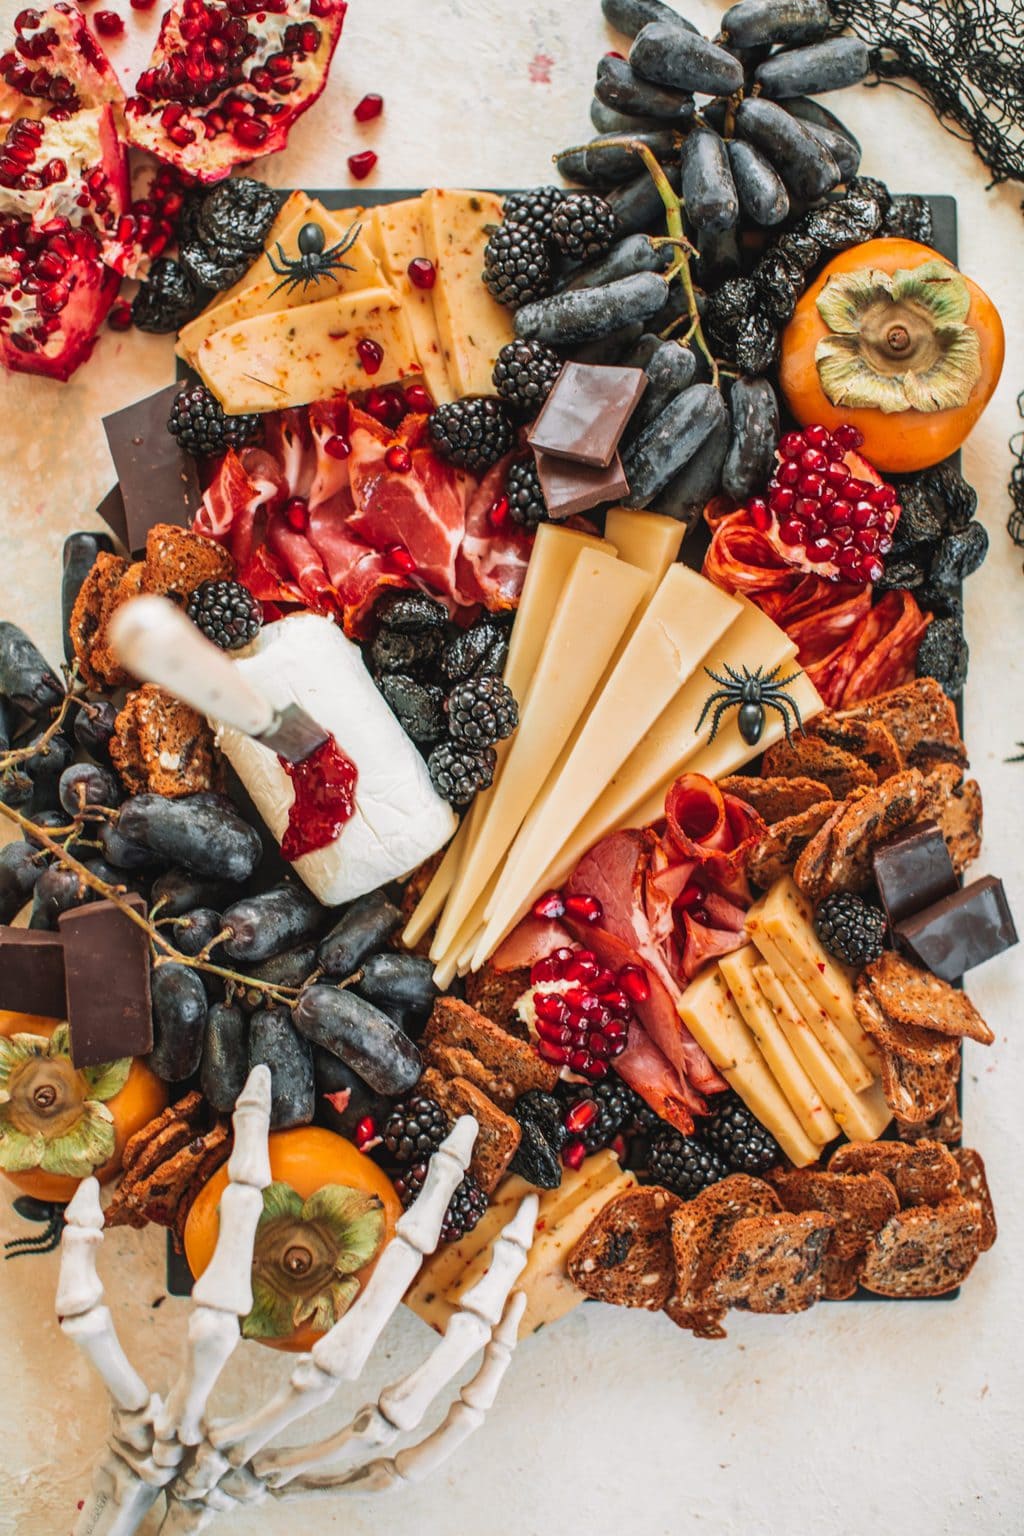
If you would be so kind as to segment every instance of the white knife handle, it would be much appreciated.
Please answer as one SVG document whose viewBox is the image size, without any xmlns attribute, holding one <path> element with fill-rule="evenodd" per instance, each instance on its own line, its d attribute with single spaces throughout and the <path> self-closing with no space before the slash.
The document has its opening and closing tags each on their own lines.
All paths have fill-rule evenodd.
<svg viewBox="0 0 1024 1536">
<path fill-rule="evenodd" d="M 133 676 L 157 685 L 200 712 L 251 736 L 260 736 L 272 726 L 277 715 L 271 703 L 248 683 L 234 663 L 191 622 L 184 613 L 166 598 L 152 595 L 131 599 L 116 610 L 110 622 L 110 644 L 118 660 Z"/>
</svg>

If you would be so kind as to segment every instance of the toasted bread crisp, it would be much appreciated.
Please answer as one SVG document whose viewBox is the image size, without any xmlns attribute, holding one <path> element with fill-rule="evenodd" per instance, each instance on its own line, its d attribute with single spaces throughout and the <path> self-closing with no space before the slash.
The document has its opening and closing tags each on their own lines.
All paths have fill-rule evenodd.
<svg viewBox="0 0 1024 1536">
<path fill-rule="evenodd" d="M 462 1076 L 474 1083 L 499 1105 L 508 1109 L 522 1093 L 537 1088 L 552 1092 L 558 1079 L 558 1067 L 544 1061 L 529 1044 L 507 1033 L 483 1014 L 456 998 L 445 996 L 438 999 L 421 1041 L 424 1060 L 439 1069 L 444 1076 Z"/>
<path fill-rule="evenodd" d="M 894 1120 L 894 1126 L 900 1140 L 907 1143 L 914 1143 L 924 1140 L 934 1140 L 946 1145 L 954 1145 L 962 1139 L 963 1127 L 958 1105 L 954 1096 L 938 1115 L 922 1121 L 911 1123 L 897 1115 Z"/>
<path fill-rule="evenodd" d="M 421 1077 L 419 1090 L 436 1100 L 452 1121 L 465 1114 L 475 1116 L 479 1127 L 469 1171 L 489 1196 L 504 1175 L 518 1148 L 521 1137 L 521 1130 L 518 1122 L 498 1108 L 489 1097 L 470 1081 L 460 1077 L 446 1079 L 435 1069 L 428 1069 Z"/>
<path fill-rule="evenodd" d="M 80 589 L 70 617 L 69 630 L 80 675 L 88 687 L 96 689 L 106 686 L 120 686 L 128 677 L 118 669 L 115 677 L 107 678 L 93 659 L 93 650 L 121 579 L 130 566 L 124 558 L 105 552 L 100 552 Z"/>
<path fill-rule="evenodd" d="M 823 1264 L 833 1228 L 832 1218 L 817 1210 L 797 1215 L 788 1212 L 741 1219 L 732 1226 L 726 1236 L 708 1286 L 709 1297 L 718 1304 L 759 1313 L 790 1313 L 806 1310 L 821 1297 L 823 1286 Z"/>
<path fill-rule="evenodd" d="M 908 1025 L 927 1026 L 928 1031 L 957 1038 L 967 1037 L 986 1045 L 993 1043 L 994 1034 L 965 994 L 943 980 L 888 949 L 879 958 L 868 965 L 863 973 L 862 985 L 867 987 L 883 1011 L 892 1019 Z"/>
<path fill-rule="evenodd" d="M 907 1122 L 922 1124 L 941 1114 L 954 1098 L 961 1067 L 961 1055 L 959 1050 L 947 1061 L 924 1065 L 914 1063 L 886 1049 L 881 1049 L 883 1097 L 896 1116 Z"/>
<path fill-rule="evenodd" d="M 525 967 L 501 971 L 488 962 L 477 971 L 468 973 L 465 979 L 466 1000 L 471 1006 L 493 1020 L 509 1033 L 523 1040 L 528 1040 L 528 1030 L 516 1009 L 516 1002 L 530 986 L 530 969 Z"/>
<path fill-rule="evenodd" d="M 159 1115 L 127 1142 L 124 1154 L 124 1171 L 104 1216 L 107 1226 L 128 1225 L 140 1228 L 151 1222 L 171 1229 L 176 1251 L 182 1252 L 184 1226 L 192 1197 L 230 1155 L 232 1140 L 229 1124 L 220 1120 L 204 1131 L 205 1106 L 201 1095 L 194 1091 Z"/>
<path fill-rule="evenodd" d="M 852 1142 L 839 1147 L 829 1161 L 829 1173 L 847 1178 L 853 1176 L 882 1175 L 892 1185 L 902 1209 L 920 1205 L 935 1205 L 950 1197 L 956 1188 L 957 1166 L 950 1151 L 938 1142 L 923 1140 L 911 1145 L 896 1141 L 881 1140 L 874 1142 Z"/>
<path fill-rule="evenodd" d="M 918 818 L 924 795 L 925 777 L 915 769 L 890 776 L 883 784 L 849 797 L 840 815 L 830 820 L 807 846 L 797 863 L 793 878 L 809 898 L 817 902 L 836 892 L 864 892 L 872 881 L 872 852 L 879 842 Z"/>
<path fill-rule="evenodd" d="M 957 1041 L 925 1027 L 905 1023 L 889 1016 L 880 1005 L 866 978 L 862 977 L 857 986 L 854 1005 L 857 1020 L 878 1046 L 902 1057 L 907 1061 L 924 1066 L 949 1060 L 957 1049 Z"/>
<path fill-rule="evenodd" d="M 979 1203 L 956 1196 L 935 1208 L 920 1206 L 898 1212 L 870 1242 L 860 1284 L 876 1294 L 906 1299 L 941 1295 L 958 1287 L 970 1272 L 981 1250 L 982 1215 Z"/>
<path fill-rule="evenodd" d="M 110 758 L 130 794 L 151 791 L 170 798 L 186 796 L 217 787 L 217 764 L 212 731 L 200 714 L 150 683 L 129 694 L 116 720 L 115 731 L 110 743 Z"/>
<path fill-rule="evenodd" d="M 868 1241 L 900 1207 L 895 1188 L 881 1172 L 843 1174 L 811 1168 L 774 1170 L 772 1183 L 785 1210 L 796 1213 L 819 1210 L 832 1218 L 834 1226 L 828 1249 L 829 1257 L 844 1261 L 856 1258 L 864 1253 Z"/>
<path fill-rule="evenodd" d="M 844 1301 L 854 1296 L 860 1284 L 860 1278 L 865 1262 L 865 1256 L 863 1252 L 846 1259 L 838 1258 L 830 1252 L 826 1252 L 822 1267 L 822 1300 Z"/>
<path fill-rule="evenodd" d="M 762 777 L 808 777 L 826 785 L 832 799 L 842 800 L 855 788 L 874 785 L 878 782 L 872 768 L 851 753 L 829 743 L 815 735 L 794 736 L 792 743 L 782 739 L 767 750 L 762 761 Z"/>
<path fill-rule="evenodd" d="M 212 540 L 178 526 L 167 524 L 156 524 L 149 531 L 146 542 L 145 569 L 141 588 L 146 592 L 186 599 L 202 582 L 227 579 L 232 575 L 234 563 L 228 551 Z"/>
<path fill-rule="evenodd" d="M 759 777 L 748 775 L 732 775 L 719 780 L 717 785 L 721 791 L 732 795 L 748 804 L 770 825 L 780 823 L 832 798 L 829 788 L 821 781 L 804 776 L 790 777 Z"/>
<path fill-rule="evenodd" d="M 972 1149 L 960 1147 L 954 1150 L 953 1154 L 958 1166 L 957 1188 L 963 1197 L 977 1202 L 981 1211 L 980 1247 L 982 1251 L 986 1251 L 993 1246 L 998 1234 L 995 1212 L 984 1163 L 979 1153 Z"/>
<path fill-rule="evenodd" d="M 696 1338 L 707 1339 L 721 1339 L 728 1336 L 723 1324 L 727 1309 L 723 1307 L 707 1307 L 703 1309 L 686 1309 L 681 1306 L 677 1294 L 673 1293 L 666 1301 L 662 1310 L 676 1326 L 682 1330 L 691 1332 Z"/>
<path fill-rule="evenodd" d="M 678 1312 L 700 1312 L 705 1304 L 705 1292 L 712 1269 L 720 1253 L 724 1236 L 735 1222 L 743 1218 L 768 1215 L 781 1209 L 779 1199 L 768 1183 L 749 1175 L 733 1174 L 702 1191 L 672 1216 L 671 1231 L 675 1270 L 675 1307 Z"/>
<path fill-rule="evenodd" d="M 983 809 L 981 790 L 977 782 L 972 779 L 963 782 L 946 795 L 934 814 L 945 840 L 956 872 L 960 874 L 979 857 L 982 845 Z"/>
<path fill-rule="evenodd" d="M 750 852 L 746 871 L 750 879 L 765 891 L 778 880 L 794 873 L 798 860 L 807 846 L 831 818 L 837 809 L 834 801 L 826 800 L 771 825 L 765 835 Z"/>
<path fill-rule="evenodd" d="M 873 770 L 877 782 L 881 783 L 907 766 L 895 739 L 887 726 L 880 721 L 842 717 L 830 711 L 824 711 L 813 719 L 808 726 L 810 733 L 832 746 L 839 748 L 864 762 Z"/>
<path fill-rule="evenodd" d="M 964 765 L 967 759 L 953 704 L 935 679 L 920 678 L 834 715 L 838 721 L 879 721 L 889 729 L 907 766 L 928 769 L 937 763 L 948 762 Z"/>
<path fill-rule="evenodd" d="M 670 1215 L 683 1203 L 678 1196 L 664 1188 L 652 1185 L 621 1193 L 606 1204 L 590 1224 L 568 1255 L 567 1268 L 570 1280 L 587 1295 L 610 1304 L 659 1311 L 671 1295 L 674 1284 L 674 1270 L 669 1229 Z"/>
</svg>

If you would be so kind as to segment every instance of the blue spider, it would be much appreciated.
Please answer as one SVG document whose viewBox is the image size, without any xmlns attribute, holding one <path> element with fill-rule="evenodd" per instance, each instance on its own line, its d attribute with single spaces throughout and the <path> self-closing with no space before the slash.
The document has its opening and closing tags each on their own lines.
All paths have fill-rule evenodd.
<svg viewBox="0 0 1024 1536">
<path fill-rule="evenodd" d="M 802 674 L 798 671 L 784 678 L 776 678 L 782 666 L 776 666 L 766 676 L 762 676 L 763 668 L 759 666 L 753 674 L 745 666 L 741 677 L 730 665 L 725 665 L 726 678 L 705 667 L 704 672 L 721 687 L 710 694 L 704 704 L 697 726 L 699 732 L 709 711 L 714 708 L 709 743 L 715 739 L 723 713 L 732 707 L 739 706 L 738 729 L 744 742 L 752 746 L 758 742 L 764 729 L 767 708 L 774 708 L 782 718 L 788 743 L 792 745 L 790 713 L 802 735 L 804 728 L 799 709 L 795 701 L 782 690 Z"/>
<path fill-rule="evenodd" d="M 350 271 L 356 270 L 341 259 L 354 245 L 361 231 L 361 224 L 351 224 L 341 240 L 334 245 L 325 249 L 325 234 L 323 228 L 314 221 L 302 225 L 297 238 L 298 258 L 289 258 L 280 243 L 276 241 L 277 261 L 269 250 L 265 253 L 272 270 L 283 279 L 272 290 L 273 295 L 286 286 L 289 292 L 301 284 L 304 290 L 339 268 Z"/>
</svg>

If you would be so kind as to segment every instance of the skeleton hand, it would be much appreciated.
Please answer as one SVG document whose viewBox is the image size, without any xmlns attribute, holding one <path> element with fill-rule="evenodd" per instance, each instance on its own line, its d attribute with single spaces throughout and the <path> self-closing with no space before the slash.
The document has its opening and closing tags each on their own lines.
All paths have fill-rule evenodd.
<svg viewBox="0 0 1024 1536">
<path fill-rule="evenodd" d="M 204 1415 L 211 1391 L 240 1339 L 240 1322 L 252 1308 L 251 1265 L 263 1190 L 271 1179 L 268 1152 L 270 1077 L 266 1066 L 253 1069 L 235 1107 L 235 1144 L 219 1209 L 219 1235 L 212 1261 L 194 1287 L 187 1363 L 165 1400 L 150 1392 L 121 1349 L 95 1266 L 104 1226 L 96 1179 L 84 1180 L 67 1210 L 56 1305 L 62 1328 L 84 1350 L 110 1392 L 114 1418 L 107 1449 L 75 1527 L 75 1536 L 131 1536 L 162 1492 L 167 1497 L 162 1536 L 188 1536 L 239 1503 L 317 1493 L 386 1491 L 424 1478 L 482 1424 L 509 1364 L 526 1300 L 521 1293 L 510 1295 L 532 1244 L 538 1199 L 528 1195 L 495 1243 L 490 1270 L 465 1294 L 443 1337 L 423 1364 L 390 1386 L 336 1433 L 307 1447 L 268 1448 L 278 1432 L 328 1401 L 342 1381 L 356 1379 L 426 1256 L 436 1247 L 444 1214 L 470 1160 L 478 1126 L 470 1116 L 460 1118 L 432 1160 L 421 1195 L 402 1217 L 365 1288 L 342 1318 L 295 1365 L 289 1381 L 268 1403 L 235 1421 L 210 1426 Z M 385 1448 L 421 1423 L 433 1400 L 481 1349 L 481 1368 L 459 1393 L 439 1429 L 389 1458 L 379 1458 L 335 1471 L 321 1468 L 354 1451 Z"/>
</svg>

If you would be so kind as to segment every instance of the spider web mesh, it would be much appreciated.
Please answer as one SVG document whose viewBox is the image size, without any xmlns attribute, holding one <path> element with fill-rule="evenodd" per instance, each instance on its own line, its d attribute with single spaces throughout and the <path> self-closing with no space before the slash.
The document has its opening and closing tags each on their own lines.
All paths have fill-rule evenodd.
<svg viewBox="0 0 1024 1536">
<path fill-rule="evenodd" d="M 875 83 L 891 83 L 928 102 L 945 128 L 972 147 L 991 173 L 991 184 L 1024 180 L 1024 0 L 827 0 L 838 30 L 850 29 L 868 45 Z M 1024 430 L 1010 440 L 1014 461 L 1008 492 L 1013 505 L 1006 527 L 1014 543 L 1024 548 Z M 1024 392 L 1017 405 L 1024 418 Z"/>
</svg>

